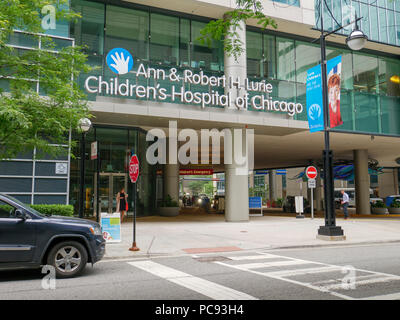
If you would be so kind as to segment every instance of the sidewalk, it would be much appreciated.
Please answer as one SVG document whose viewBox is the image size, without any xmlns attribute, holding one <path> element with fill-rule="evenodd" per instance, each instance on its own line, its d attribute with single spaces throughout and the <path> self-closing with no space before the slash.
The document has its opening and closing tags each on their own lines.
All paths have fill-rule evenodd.
<svg viewBox="0 0 400 320">
<path fill-rule="evenodd" d="M 352 244 L 400 241 L 400 220 L 355 219 L 345 220 L 338 218 L 337 225 L 342 227 L 347 238 L 345 241 L 325 241 L 316 239 L 318 227 L 324 224 L 324 220 L 320 218 L 310 219 L 311 218 L 299 219 L 293 217 L 281 217 L 267 216 L 250 218 L 250 222 L 240 223 L 226 223 L 223 215 L 209 214 L 207 215 L 180 215 L 176 217 L 166 217 L 152 216 L 137 219 L 137 237 L 136 242 L 141 251 L 133 252 L 128 250 L 132 243 L 132 222 L 122 223 L 122 242 L 107 244 L 105 259 L 180 255 L 189 253 L 193 254 L 198 253 L 257 249 L 311 246 Z"/>
</svg>

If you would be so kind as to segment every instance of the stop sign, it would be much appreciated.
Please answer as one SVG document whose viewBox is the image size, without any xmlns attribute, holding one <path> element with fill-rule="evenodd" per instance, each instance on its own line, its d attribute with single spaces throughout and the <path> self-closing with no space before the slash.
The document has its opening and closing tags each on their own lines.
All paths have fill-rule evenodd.
<svg viewBox="0 0 400 320">
<path fill-rule="evenodd" d="M 129 173 L 130 179 L 132 183 L 136 183 L 137 180 L 139 175 L 139 164 L 138 157 L 135 155 L 133 155 L 130 160 L 129 165 Z"/>
<path fill-rule="evenodd" d="M 317 176 L 317 171 L 316 167 L 312 166 L 310 166 L 306 168 L 306 175 L 308 179 L 315 179 Z"/>
</svg>

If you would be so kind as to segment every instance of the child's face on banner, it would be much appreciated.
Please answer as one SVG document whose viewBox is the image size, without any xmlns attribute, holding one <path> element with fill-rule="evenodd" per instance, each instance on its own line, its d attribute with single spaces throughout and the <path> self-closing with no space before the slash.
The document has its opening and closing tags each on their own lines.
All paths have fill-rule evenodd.
<svg viewBox="0 0 400 320">
<path fill-rule="evenodd" d="M 329 102 L 332 109 L 332 111 L 336 112 L 336 110 L 339 98 L 340 90 L 339 91 L 339 86 L 336 85 L 329 88 Z"/>
</svg>

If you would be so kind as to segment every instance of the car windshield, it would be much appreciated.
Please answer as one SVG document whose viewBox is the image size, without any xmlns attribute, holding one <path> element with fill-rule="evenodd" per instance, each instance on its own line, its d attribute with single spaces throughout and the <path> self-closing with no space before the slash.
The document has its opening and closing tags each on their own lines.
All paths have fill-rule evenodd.
<svg viewBox="0 0 400 320">
<path fill-rule="evenodd" d="M 14 202 L 18 204 L 22 207 L 28 211 L 32 212 L 42 217 L 44 217 L 44 215 L 36 210 L 30 207 L 28 204 L 24 203 L 17 199 L 11 196 L 7 195 L 6 197 Z"/>
</svg>

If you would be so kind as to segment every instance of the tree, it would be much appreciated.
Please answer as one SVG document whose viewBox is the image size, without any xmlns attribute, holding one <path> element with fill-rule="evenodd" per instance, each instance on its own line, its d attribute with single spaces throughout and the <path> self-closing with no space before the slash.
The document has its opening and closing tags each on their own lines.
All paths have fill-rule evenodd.
<svg viewBox="0 0 400 320">
<path fill-rule="evenodd" d="M 244 44 L 239 38 L 237 28 L 242 29 L 240 25 L 242 21 L 245 22 L 251 19 L 257 20 L 257 24 L 261 26 L 264 29 L 270 25 L 274 28 L 278 28 L 276 22 L 271 18 L 264 15 L 261 1 L 257 0 L 236 0 L 236 9 L 225 12 L 224 17 L 221 19 L 211 21 L 200 31 L 201 35 L 198 39 L 203 43 L 207 43 L 210 47 L 212 40 L 220 41 L 222 38 L 224 43 L 224 51 L 229 56 L 233 56 L 237 60 L 244 50 L 243 48 Z"/>
<path fill-rule="evenodd" d="M 51 144 L 68 144 L 69 130 L 77 128 L 79 119 L 83 117 L 88 117 L 88 108 L 85 95 L 79 88 L 76 80 L 80 72 L 88 72 L 89 68 L 86 64 L 86 55 L 82 53 L 82 48 L 69 46 L 59 49 L 53 41 L 48 36 L 41 36 L 41 48 L 34 50 L 21 50 L 13 48 L 8 45 L 11 38 L 17 35 L 16 30 L 23 30 L 34 34 L 24 34 L 37 44 L 40 42 L 38 33 L 43 33 L 41 11 L 46 6 L 55 9 L 55 21 L 77 19 L 79 15 L 69 10 L 63 10 L 69 0 L 1 0 L 0 5 L 0 86 L 5 84 L 8 88 L 0 90 L 0 160 L 15 157 L 18 153 L 28 151 L 36 148 L 39 154 L 48 153 L 52 155 L 65 152 L 65 148 L 59 147 Z M 35 88 L 38 80 L 40 84 L 40 92 Z"/>
</svg>

